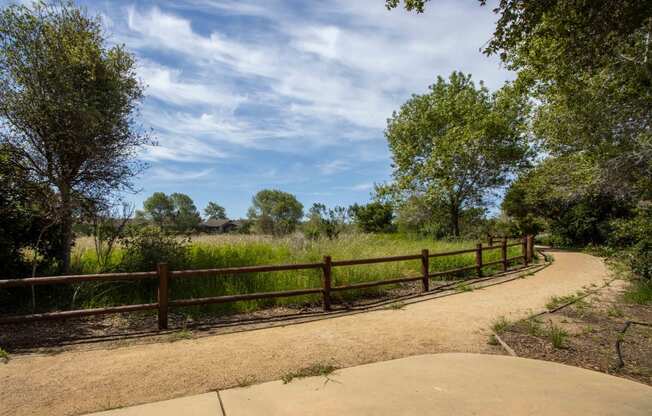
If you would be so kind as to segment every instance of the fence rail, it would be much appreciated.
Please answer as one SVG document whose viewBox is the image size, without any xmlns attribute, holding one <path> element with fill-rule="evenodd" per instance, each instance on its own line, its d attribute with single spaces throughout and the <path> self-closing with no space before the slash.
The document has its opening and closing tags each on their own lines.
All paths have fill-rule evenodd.
<svg viewBox="0 0 652 416">
<path fill-rule="evenodd" d="M 331 293 L 421 280 L 424 292 L 430 291 L 430 279 L 437 277 L 475 270 L 478 277 L 483 277 L 483 268 L 496 265 L 502 265 L 502 271 L 507 271 L 510 263 L 520 259 L 526 267 L 532 260 L 534 253 L 533 236 L 527 236 L 514 243 L 508 243 L 508 238 L 502 238 L 500 244 L 494 245 L 495 239 L 490 237 L 488 247 L 479 243 L 475 248 L 445 252 L 431 253 L 425 248 L 420 254 L 333 261 L 330 256 L 324 256 L 322 262 L 314 263 L 236 267 L 194 270 L 169 270 L 167 264 L 161 262 L 155 271 L 148 272 L 58 276 L 18 279 L 0 280 L 0 289 L 51 284 L 66 284 L 90 281 L 113 281 L 158 278 L 157 303 L 128 305 L 100 308 L 52 312 L 36 314 L 0 317 L 0 324 L 18 323 L 42 320 L 58 319 L 149 310 L 158 310 L 158 329 L 168 329 L 168 311 L 170 307 L 183 307 L 272 298 L 299 296 L 311 294 L 322 294 L 323 309 L 327 311 L 331 309 Z M 312 269 L 322 269 L 322 286 L 318 288 L 301 289 L 271 292 L 242 294 L 188 299 L 170 300 L 169 280 L 173 278 L 200 277 L 210 276 Z M 332 287 L 332 268 L 409 260 L 421 260 L 421 275 L 411 276 L 342 285 Z M 475 264 L 470 266 L 434 272 L 429 271 L 429 258 L 453 256 L 475 252 Z M 483 251 L 501 249 L 501 260 L 483 263 Z M 522 251 L 520 256 L 507 257 L 508 247 L 522 246 Z"/>
</svg>

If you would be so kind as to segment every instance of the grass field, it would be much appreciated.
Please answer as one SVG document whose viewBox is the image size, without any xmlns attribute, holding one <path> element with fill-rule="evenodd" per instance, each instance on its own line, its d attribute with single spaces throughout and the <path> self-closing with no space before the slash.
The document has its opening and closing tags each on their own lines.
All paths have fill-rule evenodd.
<svg viewBox="0 0 652 416">
<path fill-rule="evenodd" d="M 319 262 L 324 255 L 331 255 L 334 260 L 355 259 L 420 253 L 422 249 L 429 249 L 431 253 L 457 250 L 475 247 L 475 241 L 438 241 L 395 234 L 349 234 L 334 240 L 323 239 L 314 241 L 304 238 L 300 233 L 283 238 L 249 235 L 213 235 L 192 237 L 188 249 L 190 268 L 213 268 L 256 265 Z M 176 279 L 171 282 L 171 298 L 176 299 L 321 287 L 321 270 L 300 270 L 265 273 L 256 273 L 228 276 Z M 155 302 L 157 281 L 86 283 L 76 285 L 72 294 L 74 307 L 93 307 L 120 304 Z M 333 268 L 333 285 L 338 285 L 393 278 L 420 275 L 421 260 Z M 202 307 L 187 308 L 189 313 L 223 313 L 244 312 L 276 305 L 295 305 L 320 302 L 321 297 L 309 296 L 252 301 Z M 92 240 L 88 238 L 81 238 L 76 243 L 73 255 L 74 271 L 78 273 L 90 273 L 99 272 Z M 430 268 L 432 272 L 462 267 L 475 264 L 475 253 L 430 259 Z M 350 300 L 387 291 L 391 287 L 383 287 L 363 290 L 340 292 L 335 300 Z M 484 251 L 484 262 L 499 260 L 500 250 Z M 111 262 L 118 264 L 123 254 L 119 247 L 112 256 Z M 511 247 L 509 257 L 520 254 L 520 247 Z"/>
</svg>

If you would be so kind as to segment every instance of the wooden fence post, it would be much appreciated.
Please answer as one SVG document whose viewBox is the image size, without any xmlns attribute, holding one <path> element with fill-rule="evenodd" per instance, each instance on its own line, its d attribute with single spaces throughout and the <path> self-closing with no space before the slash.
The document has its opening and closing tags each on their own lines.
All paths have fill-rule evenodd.
<svg viewBox="0 0 652 416">
<path fill-rule="evenodd" d="M 528 234 L 527 239 L 527 244 L 528 258 L 528 262 L 532 263 L 534 256 L 534 236 Z"/>
<path fill-rule="evenodd" d="M 421 255 L 423 281 L 423 290 L 426 292 L 430 291 L 429 290 L 429 253 L 428 249 L 423 249 Z"/>
<path fill-rule="evenodd" d="M 527 244 L 527 237 L 523 237 L 522 242 L 522 253 L 524 266 L 527 266 L 528 264 Z"/>
<path fill-rule="evenodd" d="M 169 290 L 168 286 L 169 280 L 169 271 L 167 263 L 158 263 L 157 267 L 157 271 L 159 279 L 158 292 L 158 324 L 159 330 L 168 329 L 168 308 Z"/>
<path fill-rule="evenodd" d="M 483 265 L 482 256 L 482 243 L 478 243 L 476 247 L 476 270 L 478 277 L 482 277 L 482 269 Z"/>
<path fill-rule="evenodd" d="M 507 252 L 507 241 L 508 240 L 504 239 L 502 240 L 501 251 L 502 269 L 505 273 L 508 269 Z"/>
<path fill-rule="evenodd" d="M 324 256 L 323 259 L 323 308 L 325 312 L 331 310 L 331 299 L 330 295 L 331 289 L 332 270 L 331 261 L 332 261 L 331 256 Z"/>
<path fill-rule="evenodd" d="M 493 235 L 489 234 L 488 239 L 488 243 L 490 247 L 493 246 Z"/>
</svg>

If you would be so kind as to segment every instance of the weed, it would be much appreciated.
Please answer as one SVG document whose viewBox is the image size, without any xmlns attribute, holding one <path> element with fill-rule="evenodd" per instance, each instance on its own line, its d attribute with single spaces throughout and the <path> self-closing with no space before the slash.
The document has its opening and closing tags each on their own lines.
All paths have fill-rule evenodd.
<svg viewBox="0 0 652 416">
<path fill-rule="evenodd" d="M 551 297 L 547 304 L 545 305 L 548 310 L 553 310 L 563 305 L 573 302 L 581 302 L 577 300 L 584 294 L 581 291 L 576 294 L 572 294 L 563 296 L 555 296 Z"/>
<path fill-rule="evenodd" d="M 236 379 L 237 386 L 240 387 L 248 387 L 252 385 L 257 381 L 254 375 L 249 375 L 241 379 Z"/>
<path fill-rule="evenodd" d="M 10 358 L 10 357 L 9 353 L 5 350 L 1 348 L 0 349 L 0 361 L 3 361 L 5 364 L 9 362 Z"/>
<path fill-rule="evenodd" d="M 192 339 L 193 335 L 192 331 L 187 329 L 188 328 L 184 328 L 179 331 L 174 333 L 171 335 L 172 339 L 172 341 L 188 339 Z"/>
<path fill-rule="evenodd" d="M 505 329 L 510 325 L 510 322 L 503 316 L 501 316 L 494 321 L 491 327 L 493 331 L 497 333 L 501 332 Z"/>
<path fill-rule="evenodd" d="M 326 364 L 317 363 L 308 367 L 299 370 L 295 372 L 291 372 L 284 375 L 282 378 L 283 383 L 286 384 L 290 383 L 293 379 L 298 378 L 302 378 L 316 376 L 327 376 L 333 373 L 337 368 L 334 366 Z"/>
<path fill-rule="evenodd" d="M 539 336 L 543 331 L 541 325 L 541 324 L 538 320 L 534 319 L 527 319 L 525 321 L 527 333 L 533 336 Z"/>
<path fill-rule="evenodd" d="M 403 302 L 395 302 L 386 306 L 384 309 L 393 310 L 403 310 L 406 306 L 407 305 Z"/>
<path fill-rule="evenodd" d="M 624 312 L 619 308 L 615 305 L 613 305 L 609 307 L 607 311 L 607 315 L 610 317 L 613 317 L 620 318 L 624 316 Z"/>
<path fill-rule="evenodd" d="M 624 293 L 624 299 L 628 302 L 637 304 L 644 305 L 652 304 L 652 281 L 648 282 L 644 281 L 632 281 Z"/>
<path fill-rule="evenodd" d="M 548 337 L 552 344 L 554 348 L 565 348 L 567 339 L 569 335 L 564 329 L 550 322 L 547 333 Z"/>
<path fill-rule="evenodd" d="M 491 334 L 489 337 L 488 342 L 486 342 L 490 345 L 495 346 L 499 345 L 499 342 L 494 334 Z"/>
<path fill-rule="evenodd" d="M 459 284 L 455 286 L 455 290 L 458 292 L 469 292 L 475 290 L 467 283 L 459 283 Z"/>
</svg>

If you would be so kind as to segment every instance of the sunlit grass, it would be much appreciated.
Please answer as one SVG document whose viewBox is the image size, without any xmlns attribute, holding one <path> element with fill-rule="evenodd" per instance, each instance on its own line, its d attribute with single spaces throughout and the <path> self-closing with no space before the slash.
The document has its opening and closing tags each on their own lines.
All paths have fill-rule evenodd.
<svg viewBox="0 0 652 416">
<path fill-rule="evenodd" d="M 474 248 L 476 241 L 435 241 L 431 239 L 408 237 L 398 234 L 349 234 L 333 240 L 323 239 L 310 241 L 298 233 L 284 238 L 252 235 L 205 235 L 192 237 L 189 247 L 189 269 L 199 269 L 277 264 L 321 262 L 324 255 L 330 255 L 333 260 L 357 259 L 412 254 L 420 254 L 422 249 L 428 249 L 432 253 Z M 171 299 L 181 299 L 321 287 L 322 273 L 321 269 L 303 270 L 174 279 L 171 283 Z M 84 306 L 93 307 L 113 304 L 151 302 L 156 302 L 156 281 L 151 281 L 118 283 L 82 284 L 78 291 L 78 299 Z M 421 272 L 421 260 L 405 261 L 333 268 L 333 286 L 409 276 L 418 276 Z M 276 305 L 318 304 L 321 300 L 321 295 L 307 295 L 298 297 L 250 301 L 200 307 L 186 308 L 188 312 L 230 313 L 248 311 Z M 92 240 L 87 238 L 78 239 L 73 253 L 74 271 L 80 273 L 94 273 L 99 271 Z M 460 268 L 475 264 L 475 252 L 460 255 L 430 258 L 430 272 Z M 367 289 L 332 293 L 335 301 L 352 300 L 360 297 L 380 294 L 392 288 L 386 286 Z M 499 260 L 501 250 L 489 250 L 484 252 L 484 262 Z M 117 247 L 109 263 L 117 265 L 122 257 L 122 250 Z M 514 256 L 520 253 L 520 247 L 511 247 L 508 256 Z M 456 276 L 473 276 L 475 272 L 470 271 Z M 492 271 L 486 268 L 485 275 Z"/>
</svg>

